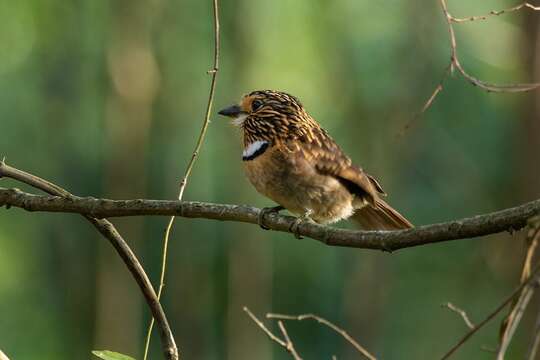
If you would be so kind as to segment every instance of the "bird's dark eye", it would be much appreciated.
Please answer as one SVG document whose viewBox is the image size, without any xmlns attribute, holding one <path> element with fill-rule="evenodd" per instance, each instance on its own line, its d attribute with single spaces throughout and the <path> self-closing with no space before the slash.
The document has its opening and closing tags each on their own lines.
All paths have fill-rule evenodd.
<svg viewBox="0 0 540 360">
<path fill-rule="evenodd" d="M 260 100 L 254 100 L 252 103 L 252 111 L 256 111 L 260 109 L 263 105 L 263 102 Z"/>
</svg>

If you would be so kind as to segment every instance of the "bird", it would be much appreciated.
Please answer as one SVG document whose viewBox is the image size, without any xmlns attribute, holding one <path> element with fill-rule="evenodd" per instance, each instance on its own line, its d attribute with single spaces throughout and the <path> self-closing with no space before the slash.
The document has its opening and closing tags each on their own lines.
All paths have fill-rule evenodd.
<svg viewBox="0 0 540 360">
<path fill-rule="evenodd" d="M 265 208 L 259 214 L 259 225 L 265 229 L 264 216 L 270 212 L 278 212 L 286 208 L 290 213 L 298 216 L 291 229 L 298 238 L 298 226 L 304 221 L 312 221 L 319 224 L 330 224 L 349 218 L 356 222 L 364 230 L 396 230 L 412 228 L 413 224 L 382 199 L 386 194 L 377 180 L 358 166 L 354 165 L 351 159 L 319 124 L 306 110 L 298 98 L 283 91 L 271 90 L 257 90 L 244 95 L 239 102 L 220 110 L 218 114 L 231 118 L 232 124 L 240 128 L 243 134 L 243 147 L 242 160 L 244 169 L 248 179 L 258 192 L 277 203 L 278 206 Z"/>
</svg>

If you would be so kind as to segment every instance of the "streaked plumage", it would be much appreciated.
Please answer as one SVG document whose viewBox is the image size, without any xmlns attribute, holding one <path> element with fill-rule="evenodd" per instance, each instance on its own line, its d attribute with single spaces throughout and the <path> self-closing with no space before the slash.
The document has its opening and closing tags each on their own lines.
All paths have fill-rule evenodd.
<svg viewBox="0 0 540 360">
<path fill-rule="evenodd" d="M 249 180 L 259 192 L 273 200 L 295 214 L 301 216 L 308 213 L 310 218 L 319 223 L 331 223 L 351 217 L 366 229 L 399 229 L 412 227 L 413 225 L 381 199 L 385 194 L 378 182 L 359 167 L 355 166 L 349 158 L 318 123 L 307 113 L 298 99 L 284 92 L 269 90 L 253 92 L 243 97 L 240 104 L 224 109 L 219 113 L 233 118 L 233 123 L 242 128 L 244 145 L 243 160 L 245 171 Z"/>
</svg>

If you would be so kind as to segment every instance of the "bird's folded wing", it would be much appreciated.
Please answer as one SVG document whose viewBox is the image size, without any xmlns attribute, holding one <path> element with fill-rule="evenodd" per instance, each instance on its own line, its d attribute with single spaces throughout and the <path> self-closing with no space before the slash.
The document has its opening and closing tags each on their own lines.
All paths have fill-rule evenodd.
<svg viewBox="0 0 540 360">
<path fill-rule="evenodd" d="M 294 146 L 298 151 L 298 155 L 303 156 L 308 162 L 312 164 L 319 173 L 335 177 L 338 180 L 352 193 L 364 199 L 374 206 L 380 194 L 384 195 L 384 191 L 378 182 L 360 168 L 352 164 L 352 161 L 323 129 L 320 128 L 312 130 L 309 136 L 302 137 L 294 140 Z"/>
</svg>

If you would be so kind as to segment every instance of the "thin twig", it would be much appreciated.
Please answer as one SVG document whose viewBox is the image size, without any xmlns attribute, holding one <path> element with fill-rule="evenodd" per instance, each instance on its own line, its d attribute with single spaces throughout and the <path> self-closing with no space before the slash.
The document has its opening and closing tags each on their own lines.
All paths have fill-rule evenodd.
<svg viewBox="0 0 540 360">
<path fill-rule="evenodd" d="M 331 322 L 319 316 L 312 314 L 291 315 L 271 313 L 269 313 L 265 316 L 269 319 L 290 320 L 295 320 L 300 321 L 308 319 L 314 320 L 330 328 L 340 335 L 346 340 L 361 354 L 366 358 L 372 360 L 376 360 L 376 357 L 371 354 L 355 340 L 343 329 L 339 327 Z"/>
<path fill-rule="evenodd" d="M 108 239 L 129 269 L 140 288 L 150 309 L 153 316 L 157 320 L 162 345 L 162 349 L 166 359 L 177 360 L 179 356 L 172 332 L 169 326 L 167 319 L 150 281 L 136 256 L 126 242 L 118 232 L 112 223 L 105 219 L 98 219 L 87 214 L 82 214 L 88 221 L 92 223 L 101 234 Z M 14 168 L 2 161 L 0 164 L 0 178 L 4 177 L 16 180 L 68 201 L 70 201 L 76 197 L 64 189 L 50 182 L 36 176 Z"/>
<path fill-rule="evenodd" d="M 302 360 L 302 359 L 297 352 L 292 341 L 291 340 L 283 323 L 280 319 L 278 322 L 278 326 L 280 329 L 285 339 L 287 347 L 287 349 L 295 360 Z"/>
<path fill-rule="evenodd" d="M 511 341 L 524 312 L 527 307 L 534 292 L 536 284 L 531 284 L 524 287 L 521 292 L 517 302 L 511 310 L 510 314 L 509 319 L 505 328 L 497 354 L 497 360 L 504 360 L 507 349 Z"/>
<path fill-rule="evenodd" d="M 448 66 L 443 75 L 439 83 L 420 111 L 419 115 L 421 115 L 431 106 L 435 99 L 438 95 L 443 89 L 443 86 L 444 82 L 449 75 L 450 73 L 450 66 Z"/>
<path fill-rule="evenodd" d="M 487 345 L 482 345 L 481 347 L 480 345 L 480 350 L 490 353 L 495 354 L 497 353 L 497 349 Z"/>
<path fill-rule="evenodd" d="M 217 77 L 219 69 L 220 41 L 220 34 L 219 15 L 218 0 L 212 0 L 213 6 L 214 32 L 214 62 L 213 69 L 208 71 L 212 76 L 209 94 L 204 121 L 196 144 L 190 160 L 187 167 L 179 188 L 178 200 L 181 201 L 195 162 L 201 149 L 210 121 L 210 116 L 214 99 Z M 165 232 L 163 242 L 162 262 L 160 276 L 160 283 L 158 291 L 158 299 L 160 299 L 164 286 L 164 282 L 166 271 L 167 257 L 170 234 L 175 220 L 173 215 L 169 220 Z M 144 354 L 143 360 L 147 359 L 153 326 L 155 320 L 152 318 L 147 331 Z"/>
<path fill-rule="evenodd" d="M 511 232 L 524 228 L 529 218 L 540 214 L 540 199 L 516 207 L 476 216 L 442 223 L 420 226 L 412 229 L 396 231 L 367 231 L 342 229 L 311 223 L 302 223 L 297 230 L 299 234 L 316 240 L 330 246 L 337 246 L 392 251 L 404 248 L 446 241 L 471 238 L 507 231 Z M 150 215 L 175 216 L 191 218 L 200 218 L 258 224 L 258 217 L 261 210 L 250 206 L 167 200 L 116 200 L 73 197 L 66 199 L 61 197 L 31 194 L 15 189 L 0 188 L 0 206 L 10 206 L 22 208 L 31 211 L 40 211 L 70 213 L 78 213 L 100 218 L 109 217 Z M 265 225 L 272 230 L 291 233 L 290 228 L 297 218 L 276 214 L 268 214 L 265 218 Z"/>
<path fill-rule="evenodd" d="M 519 298 L 514 302 L 508 315 L 503 321 L 501 327 L 500 345 L 497 355 L 497 360 L 503 360 L 505 356 L 506 352 L 524 312 L 538 284 L 531 284 L 523 288 Z M 534 254 L 540 240 L 540 227 L 537 218 L 529 220 L 529 225 L 530 229 L 528 235 L 528 240 L 529 244 L 526 256 L 524 260 L 520 282 L 524 282 L 530 275 L 532 267 L 532 262 Z"/>
<path fill-rule="evenodd" d="M 220 28 L 219 17 L 218 0 L 212 0 L 213 6 L 214 28 L 214 64 L 212 69 L 207 72 L 212 75 L 212 76 L 209 94 L 203 124 L 196 144 L 190 160 L 188 164 L 183 178 L 180 184 L 178 199 L 181 200 L 189 178 L 193 169 L 194 164 L 199 154 L 204 141 L 209 124 L 214 99 L 217 80 L 217 76 L 219 69 L 220 41 Z"/>
<path fill-rule="evenodd" d="M 536 357 L 540 343 L 540 310 L 537 315 L 535 326 L 534 337 L 528 352 L 527 360 L 534 360 L 538 357 Z"/>
<path fill-rule="evenodd" d="M 460 315 L 468 328 L 473 329 L 475 325 L 471 322 L 466 312 L 462 309 L 456 306 L 449 302 L 448 303 L 442 304 L 440 305 L 443 307 L 447 308 L 452 311 Z"/>
<path fill-rule="evenodd" d="M 509 304 L 520 294 L 524 287 L 530 284 L 531 282 L 536 280 L 536 277 L 540 271 L 540 265 L 537 265 L 531 273 L 531 276 L 511 293 L 503 302 L 499 305 L 483 320 L 461 338 L 441 359 L 443 360 L 448 358 L 458 350 L 466 341 L 491 320 Z"/>
<path fill-rule="evenodd" d="M 286 349 L 287 350 L 287 342 L 279 338 L 270 331 L 251 311 L 245 306 L 244 305 L 243 310 L 243 311 L 247 313 L 250 318 L 256 323 L 259 328 L 261 328 L 270 339 Z"/>
<path fill-rule="evenodd" d="M 462 18 L 451 17 L 451 21 L 455 23 L 469 22 L 473 21 L 482 20 L 486 20 L 491 17 L 509 13 L 517 11 L 526 8 L 530 9 L 534 11 L 540 11 L 540 6 L 535 6 L 527 2 L 525 2 L 520 4 L 513 7 L 501 10 L 491 10 L 488 14 L 476 16 L 470 16 Z"/>
<path fill-rule="evenodd" d="M 398 137 L 402 137 L 422 116 L 431 106 L 437 97 L 444 88 L 444 83 L 450 74 L 452 65 L 451 66 L 451 62 L 447 67 L 445 71 L 438 84 L 430 96 L 426 101 L 419 112 L 417 112 L 413 118 L 405 124 L 401 130 L 398 134 Z"/>
<path fill-rule="evenodd" d="M 522 282 L 526 280 L 530 275 L 532 268 L 532 264 L 535 252 L 538 247 L 540 240 L 540 217 L 536 216 L 528 220 L 529 227 L 529 231 L 527 235 L 527 239 L 529 244 L 524 263 L 520 280 Z"/>
</svg>

